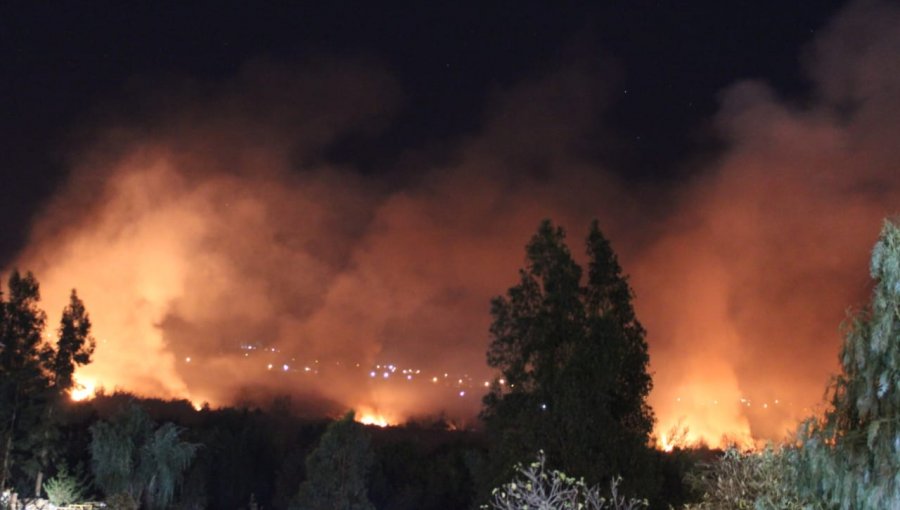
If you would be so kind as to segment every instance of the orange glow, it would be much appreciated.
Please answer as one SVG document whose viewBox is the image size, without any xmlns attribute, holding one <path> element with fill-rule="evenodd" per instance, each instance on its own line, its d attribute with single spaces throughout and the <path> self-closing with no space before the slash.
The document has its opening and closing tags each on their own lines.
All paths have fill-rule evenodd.
<svg viewBox="0 0 900 510">
<path fill-rule="evenodd" d="M 801 109 L 760 82 L 739 83 L 721 92 L 721 108 L 708 125 L 724 149 L 714 158 L 694 158 L 684 177 L 654 188 L 650 180 L 636 189 L 617 172 L 574 150 L 596 126 L 590 108 L 567 108 L 564 97 L 591 98 L 601 80 L 573 67 L 511 88 L 489 107 L 480 126 L 437 162 L 426 161 L 428 150 L 405 161 L 390 183 L 323 156 L 345 134 L 389 120 L 396 93 L 387 72 L 358 62 L 296 70 L 252 68 L 208 97 L 186 98 L 181 112 L 176 100 L 160 119 L 124 119 L 91 137 L 96 143 L 70 155 L 71 173 L 33 221 L 26 246 L 11 266 L 34 271 L 51 326 L 75 287 L 91 315 L 97 347 L 91 364 L 78 370 L 72 400 L 89 398 L 100 385 L 151 397 L 230 405 L 256 396 L 262 405 L 277 394 L 309 399 L 309 412 L 328 417 L 353 406 L 361 422 L 386 426 L 410 417 L 445 413 L 452 418 L 476 416 L 491 373 L 485 363 L 490 299 L 516 283 L 523 247 L 543 217 L 568 228 L 568 243 L 577 259 L 587 224 L 595 217 L 612 242 L 634 290 L 636 313 L 646 330 L 654 388 L 648 399 L 658 421 L 654 433 L 663 449 L 702 442 L 710 446 L 781 438 L 815 407 L 837 365 L 839 326 L 847 307 L 865 301 L 868 253 L 883 217 L 895 212 L 900 201 L 896 76 L 895 14 L 862 39 L 873 43 L 846 45 L 844 32 L 865 28 L 861 21 L 823 35 L 808 64 L 817 91 Z M 413 374 L 372 369 L 385 361 L 417 369 Z M 415 167 L 415 179 L 398 178 Z"/>
<path fill-rule="evenodd" d="M 75 384 L 70 391 L 70 398 L 74 401 L 81 401 L 93 398 L 95 396 L 97 385 L 95 380 L 89 378 L 83 377 L 76 373 L 74 377 Z"/>
<path fill-rule="evenodd" d="M 386 415 L 381 413 L 377 410 L 361 407 L 362 411 L 358 412 L 356 417 L 356 421 L 365 425 L 374 425 L 383 428 L 397 424 L 397 422 L 389 419 Z"/>
</svg>

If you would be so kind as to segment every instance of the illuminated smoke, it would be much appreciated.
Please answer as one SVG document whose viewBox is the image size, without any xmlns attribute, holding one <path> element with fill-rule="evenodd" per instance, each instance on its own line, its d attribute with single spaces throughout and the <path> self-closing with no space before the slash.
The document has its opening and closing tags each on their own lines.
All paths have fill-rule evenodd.
<svg viewBox="0 0 900 510">
<path fill-rule="evenodd" d="M 868 251 L 876 239 L 882 218 L 900 210 L 900 145 L 890 140 L 900 127 L 900 14 L 895 7 L 866 3 L 849 6 L 811 46 L 806 62 L 816 88 L 809 104 L 784 103 L 765 84 L 745 81 L 722 93 L 722 108 L 714 122 L 729 148 L 716 164 L 679 192 L 679 206 L 666 223 L 655 246 L 639 254 L 631 268 L 638 295 L 638 312 L 651 334 L 655 390 L 652 401 L 660 420 L 658 430 L 669 430 L 683 415 L 689 428 L 714 443 L 721 434 L 779 438 L 801 417 L 815 411 L 831 373 L 837 370 L 838 327 L 848 306 L 864 303 L 868 293 Z"/>
<path fill-rule="evenodd" d="M 489 298 L 515 283 L 526 242 L 542 217 L 567 226 L 573 251 L 578 253 L 589 219 L 596 217 L 613 242 L 637 295 L 637 312 L 648 331 L 655 388 L 651 398 L 662 434 L 679 425 L 688 426 L 687 440 L 779 436 L 820 401 L 828 375 L 837 368 L 838 325 L 848 305 L 862 302 L 867 295 L 866 256 L 884 217 L 897 211 L 900 170 L 900 68 L 900 18 L 895 8 L 869 3 L 851 6 L 813 43 L 805 59 L 815 92 L 804 105 L 784 102 L 762 82 L 738 83 L 725 91 L 714 125 L 728 150 L 679 187 L 641 192 L 659 199 L 649 208 L 610 172 L 578 157 L 587 128 L 604 106 L 605 71 L 573 64 L 495 96 L 480 132 L 452 147 L 452 162 L 435 163 L 427 151 L 409 154 L 394 171 L 392 182 L 324 162 L 328 147 L 346 133 L 373 133 L 387 125 L 401 99 L 395 83 L 377 64 L 361 61 L 320 61 L 293 67 L 255 63 L 227 85 L 204 84 L 150 101 L 154 114 L 101 126 L 93 144 L 73 157 L 73 171 L 65 189 L 48 205 L 16 265 L 36 271 L 51 318 L 63 308 L 69 289 L 75 286 L 91 312 L 98 344 L 94 363 L 78 373 L 81 381 L 153 395 L 224 404 L 288 393 L 325 413 L 355 406 L 361 415 L 392 423 L 411 416 L 442 411 L 472 419 L 484 390 Z M 389 364 L 419 373 L 386 373 L 376 365 Z"/>
</svg>

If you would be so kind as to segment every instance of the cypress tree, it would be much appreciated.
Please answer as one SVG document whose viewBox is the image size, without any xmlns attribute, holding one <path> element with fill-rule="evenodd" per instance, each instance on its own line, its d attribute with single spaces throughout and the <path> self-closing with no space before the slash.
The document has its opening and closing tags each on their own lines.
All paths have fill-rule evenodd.
<svg viewBox="0 0 900 510">
<path fill-rule="evenodd" d="M 544 220 L 526 247 L 526 266 L 520 272 L 520 283 L 492 301 L 491 343 L 487 354 L 488 364 L 501 372 L 484 401 L 482 416 L 491 440 L 489 486 L 495 486 L 509 476 L 513 464 L 531 459 L 539 448 L 545 450 L 549 464 L 570 474 L 584 477 L 593 483 L 606 481 L 620 473 L 632 487 L 647 482 L 648 443 L 654 415 L 645 401 L 652 385 L 647 369 L 649 358 L 643 330 L 635 315 L 631 302 L 633 294 L 610 245 L 594 221 L 587 239 L 588 273 L 584 282 L 582 269 L 574 260 L 565 242 L 565 231 Z M 643 493 L 653 492 L 645 486 Z"/>
</svg>

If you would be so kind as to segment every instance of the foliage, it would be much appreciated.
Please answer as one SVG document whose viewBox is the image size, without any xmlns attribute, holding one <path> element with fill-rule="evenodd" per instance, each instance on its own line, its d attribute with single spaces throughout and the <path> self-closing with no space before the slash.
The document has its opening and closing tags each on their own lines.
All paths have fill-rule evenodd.
<svg viewBox="0 0 900 510">
<path fill-rule="evenodd" d="M 477 456 L 477 451 L 472 449 L 472 445 L 463 441 L 469 434 L 436 429 L 424 429 L 414 425 L 391 431 L 374 431 L 384 433 L 396 432 L 387 444 L 379 445 L 375 448 L 375 461 L 369 483 L 368 497 L 377 508 L 389 508 L 393 510 L 440 510 L 472 508 L 474 489 L 473 475 L 470 466 L 472 456 Z M 442 437 L 451 439 L 450 443 L 434 446 L 434 442 Z"/>
<path fill-rule="evenodd" d="M 306 459 L 307 480 L 301 484 L 296 500 L 292 508 L 307 510 L 375 510 L 367 495 L 366 479 L 373 460 L 373 456 L 368 436 L 362 426 L 354 421 L 354 413 L 351 411 L 342 418 L 330 424 L 321 438 L 319 444 Z"/>
<path fill-rule="evenodd" d="M 798 475 L 794 456 L 796 450 L 789 447 L 776 449 L 769 445 L 764 450 L 742 452 L 733 446 L 726 449 L 722 457 L 714 462 L 703 465 L 699 471 L 688 475 L 689 483 L 703 496 L 699 503 L 684 506 L 685 510 L 720 509 L 725 510 L 736 509 L 808 509 L 817 508 L 812 501 L 801 497 L 797 488 Z"/>
<path fill-rule="evenodd" d="M 43 487 L 48 497 L 49 502 L 57 506 L 63 506 L 83 500 L 86 494 L 89 485 L 84 478 L 69 472 L 64 465 L 55 476 L 47 480 Z"/>
<path fill-rule="evenodd" d="M 90 333 L 90 322 L 84 306 L 73 289 L 70 298 L 70 303 L 64 310 L 55 348 L 42 339 L 47 316 L 38 306 L 40 298 L 39 284 L 32 274 L 21 275 L 18 271 L 13 271 L 8 279 L 9 299 L 4 301 L 0 293 L 0 488 L 8 488 L 11 475 L 18 475 L 18 487 L 26 476 L 36 478 L 35 495 L 40 494 L 43 472 L 59 451 L 58 436 L 58 413 L 53 412 L 66 400 L 67 391 L 73 386 L 73 375 L 76 367 L 89 363 L 94 346 Z"/>
<path fill-rule="evenodd" d="M 492 301 L 491 342 L 487 357 L 490 366 L 501 370 L 484 402 L 482 417 L 491 440 L 491 486 L 508 478 L 508 467 L 529 458 L 534 444 L 545 444 L 548 462 L 568 472 L 587 476 L 592 483 L 625 474 L 632 490 L 640 486 L 652 493 L 649 439 L 654 417 L 645 400 L 653 384 L 647 370 L 649 359 L 643 329 L 635 315 L 631 302 L 633 294 L 609 244 L 594 221 L 587 239 L 588 268 L 586 280 L 566 245 L 564 230 L 545 220 L 526 247 L 526 267 L 520 271 L 520 283 Z"/>
<path fill-rule="evenodd" d="M 481 508 L 492 508 L 498 510 L 523 510 L 534 509 L 557 510 L 633 510 L 649 507 L 647 500 L 627 499 L 617 493 L 621 478 L 613 478 L 610 485 L 610 494 L 609 498 L 602 495 L 598 486 L 587 486 L 583 478 L 573 478 L 557 470 L 546 470 L 544 452 L 540 452 L 537 460 L 525 467 L 520 464 L 516 466 L 517 478 L 492 491 L 490 505 L 482 505 Z"/>
<path fill-rule="evenodd" d="M 35 495 L 40 495 L 44 471 L 57 458 L 60 449 L 58 445 L 59 417 L 57 409 L 67 398 L 68 393 L 74 385 L 74 372 L 77 367 L 90 363 L 95 346 L 95 340 L 90 336 L 91 323 L 83 303 L 73 288 L 70 295 L 69 304 L 64 308 L 58 332 L 58 338 L 55 350 L 47 348 L 43 350 L 42 355 L 46 374 L 49 379 L 49 402 L 44 412 L 44 418 L 34 432 L 40 436 L 38 454 L 35 460 L 37 472 L 35 487 Z"/>
<path fill-rule="evenodd" d="M 809 419 L 800 427 L 797 442 L 803 447 L 797 450 L 796 461 L 801 491 L 808 497 L 814 498 L 834 507 L 868 509 L 895 507 L 900 498 L 900 378 L 900 229 L 894 222 L 886 221 L 872 253 L 870 273 L 875 282 L 871 300 L 867 307 L 850 317 L 845 326 L 845 338 L 840 357 L 843 372 L 835 378 L 830 389 L 831 406 L 822 419 Z"/>
<path fill-rule="evenodd" d="M 82 366 L 90 363 L 96 343 L 90 333 L 91 329 L 91 322 L 84 305 L 73 288 L 70 295 L 69 304 L 64 308 L 60 322 L 57 345 L 55 351 L 47 353 L 47 366 L 52 379 L 52 385 L 58 396 L 62 396 L 74 386 L 74 371 L 77 366 Z"/>
<path fill-rule="evenodd" d="M 194 456 L 197 446 L 183 441 L 179 437 L 182 430 L 169 422 L 157 428 L 143 410 L 139 406 L 132 404 L 115 416 L 111 422 L 99 422 L 91 426 L 92 439 L 90 448 L 96 484 L 108 495 L 127 494 L 135 501 L 144 502 L 149 509 L 164 508 L 173 501 L 175 488 Z"/>
<path fill-rule="evenodd" d="M 126 492 L 114 493 L 106 499 L 106 507 L 112 510 L 139 510 L 140 506 L 130 494 Z"/>
<path fill-rule="evenodd" d="M 40 297 L 38 281 L 29 273 L 23 276 L 14 270 L 8 280 L 9 298 L 4 301 L 0 293 L 0 456 L 0 490 L 7 488 L 10 477 L 17 465 L 27 461 L 33 457 L 34 430 L 40 425 L 47 402 L 49 381 L 45 375 L 43 363 L 48 348 L 42 340 L 42 333 L 46 319 L 44 312 L 37 307 Z"/>
</svg>

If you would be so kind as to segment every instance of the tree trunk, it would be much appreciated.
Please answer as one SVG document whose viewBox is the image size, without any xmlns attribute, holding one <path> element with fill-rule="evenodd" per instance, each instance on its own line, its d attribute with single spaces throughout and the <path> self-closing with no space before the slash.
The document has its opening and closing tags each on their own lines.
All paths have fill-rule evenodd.
<svg viewBox="0 0 900 510">
<path fill-rule="evenodd" d="M 20 383 L 16 383 L 14 395 L 12 414 L 10 420 L 10 425 L 4 449 L 4 454 L 2 466 L 0 469 L 0 490 L 6 489 L 7 483 L 9 476 L 11 457 L 12 443 L 15 432 L 18 408 Z"/>
<path fill-rule="evenodd" d="M 35 486 L 35 498 L 41 499 L 41 492 L 44 473 L 43 474 L 43 469 L 39 469 L 36 477 Z"/>
<path fill-rule="evenodd" d="M 48 445 L 50 436 L 48 427 L 52 427 L 52 419 L 55 404 L 51 403 L 47 408 L 47 413 L 44 432 L 44 439 L 39 457 L 38 471 L 35 483 L 35 498 L 41 498 L 41 493 L 44 474 L 43 470 L 47 467 Z"/>
<path fill-rule="evenodd" d="M 5 490 L 9 471 L 9 465 L 12 443 L 12 431 L 10 431 L 7 436 L 6 443 L 4 447 L 4 455 L 2 465 L 0 468 L 0 490 Z"/>
</svg>

